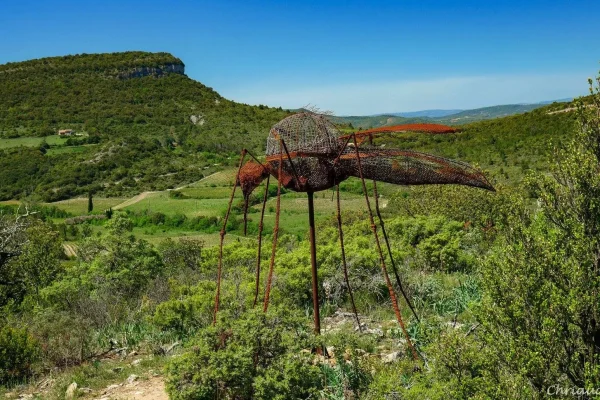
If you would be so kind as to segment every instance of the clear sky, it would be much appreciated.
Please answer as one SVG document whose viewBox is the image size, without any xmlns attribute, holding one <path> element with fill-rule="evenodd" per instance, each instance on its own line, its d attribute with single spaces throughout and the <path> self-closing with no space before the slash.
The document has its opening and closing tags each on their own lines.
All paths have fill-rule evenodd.
<svg viewBox="0 0 600 400">
<path fill-rule="evenodd" d="M 71 1 L 0 0 L 0 63 L 58 55 L 135 50 L 170 52 L 184 61 L 188 76 L 212 87 L 227 98 L 245 103 L 296 108 L 309 103 L 341 115 L 360 115 L 439 108 L 452 109 L 556 99 L 586 94 L 587 77 L 595 76 L 600 66 L 600 29 L 598 25 L 599 0 L 443 1 L 217 1 L 120 0 Z"/>
</svg>

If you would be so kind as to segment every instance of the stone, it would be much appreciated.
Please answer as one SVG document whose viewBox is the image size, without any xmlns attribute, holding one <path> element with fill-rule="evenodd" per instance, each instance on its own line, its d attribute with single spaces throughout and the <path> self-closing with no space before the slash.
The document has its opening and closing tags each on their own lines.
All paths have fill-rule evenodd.
<svg viewBox="0 0 600 400">
<path fill-rule="evenodd" d="M 71 399 L 75 398 L 76 393 L 78 386 L 76 382 L 72 382 L 68 387 L 65 393 L 65 399 Z"/>
<path fill-rule="evenodd" d="M 133 366 L 136 366 L 140 364 L 142 360 L 141 359 L 137 359 L 131 362 L 132 367 Z"/>
<path fill-rule="evenodd" d="M 128 384 L 132 384 L 133 382 L 137 381 L 139 377 L 137 375 L 133 374 L 129 376 L 126 381 Z"/>
<path fill-rule="evenodd" d="M 386 355 L 382 356 L 382 362 L 385 364 L 393 363 L 394 362 L 399 358 L 402 353 L 399 351 L 395 351 Z"/>
<path fill-rule="evenodd" d="M 352 356 L 352 353 L 350 349 L 346 349 L 343 356 L 344 360 L 347 361 L 351 360 Z"/>
<path fill-rule="evenodd" d="M 375 335 L 379 337 L 383 337 L 384 335 L 383 330 L 380 328 L 376 328 L 372 329 L 368 329 L 362 332 L 364 332 L 370 334 L 371 334 Z"/>
<path fill-rule="evenodd" d="M 121 386 L 122 385 L 114 384 L 112 385 L 108 385 L 110 386 L 106 387 L 103 393 L 104 394 L 106 394 L 111 391 Z"/>
<path fill-rule="evenodd" d="M 329 357 L 334 358 L 335 356 L 335 348 L 334 346 L 330 346 L 325 348 Z"/>
</svg>

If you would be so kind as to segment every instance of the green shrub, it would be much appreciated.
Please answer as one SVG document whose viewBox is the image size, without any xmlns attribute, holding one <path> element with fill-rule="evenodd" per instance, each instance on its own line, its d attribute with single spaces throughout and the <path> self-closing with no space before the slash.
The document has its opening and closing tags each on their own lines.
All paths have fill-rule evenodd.
<svg viewBox="0 0 600 400">
<path fill-rule="evenodd" d="M 0 331 L 0 385 L 19 382 L 32 375 L 32 365 L 38 358 L 38 343 L 29 333 L 26 329 L 22 329 L 5 326 Z"/>
<path fill-rule="evenodd" d="M 64 367 L 78 365 L 91 355 L 95 350 L 92 345 L 93 336 L 90 321 L 78 316 L 74 316 L 65 312 L 54 312 L 49 311 L 36 316 L 33 322 L 33 331 L 37 340 L 40 344 L 40 356 L 45 365 L 50 368 L 57 367 Z"/>
<path fill-rule="evenodd" d="M 176 400 L 224 398 L 229 399 L 304 399 L 314 395 L 321 386 L 320 370 L 310 362 L 310 355 L 300 351 L 313 345 L 309 330 L 301 319 L 273 311 L 266 314 L 257 310 L 246 313 L 239 319 L 227 318 L 222 314 L 217 325 L 202 330 L 187 352 L 180 357 L 172 361 L 168 368 L 167 389 L 172 399 Z"/>
<path fill-rule="evenodd" d="M 151 321 L 160 328 L 164 330 L 170 330 L 178 333 L 184 335 L 191 331 L 208 325 L 212 320 L 212 316 L 214 304 L 214 296 L 215 284 L 212 282 L 202 282 L 193 289 L 194 293 L 186 296 L 178 296 L 179 298 L 167 301 L 158 305 Z"/>
</svg>

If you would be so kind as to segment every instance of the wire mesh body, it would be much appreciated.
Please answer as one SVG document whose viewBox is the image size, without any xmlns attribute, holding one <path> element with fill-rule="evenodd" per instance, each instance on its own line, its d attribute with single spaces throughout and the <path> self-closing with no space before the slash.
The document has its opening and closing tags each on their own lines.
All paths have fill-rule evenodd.
<svg viewBox="0 0 600 400">
<path fill-rule="evenodd" d="M 269 172 L 280 180 L 285 188 L 300 192 L 314 192 L 329 189 L 352 176 L 359 178 L 357 157 L 361 158 L 364 177 L 384 182 L 405 185 L 438 184 L 458 184 L 489 189 L 493 189 L 483 174 L 468 164 L 419 152 L 379 148 L 362 143 L 357 154 L 352 145 L 347 145 L 352 135 L 341 136 L 339 130 L 323 116 L 310 113 L 299 113 L 286 118 L 275 125 L 271 130 L 267 142 L 266 158 Z M 434 133 L 448 133 L 452 128 L 431 124 L 412 124 L 403 126 L 404 131 L 424 131 Z M 357 139 L 376 134 L 395 131 L 392 126 L 356 133 Z M 283 154 L 282 176 L 278 177 L 280 153 Z"/>
</svg>

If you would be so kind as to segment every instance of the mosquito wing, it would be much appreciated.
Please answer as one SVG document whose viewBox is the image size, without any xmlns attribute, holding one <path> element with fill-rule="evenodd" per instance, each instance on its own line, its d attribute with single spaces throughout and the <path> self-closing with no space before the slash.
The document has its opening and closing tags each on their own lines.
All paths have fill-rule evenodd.
<svg viewBox="0 0 600 400">
<path fill-rule="evenodd" d="M 364 178 L 389 183 L 404 185 L 447 184 L 456 184 L 482 188 L 494 191 L 493 187 L 482 172 L 465 163 L 420 152 L 389 149 L 359 148 L 358 153 Z M 356 177 L 360 177 L 359 164 L 355 149 L 350 145 L 339 158 L 340 166 L 345 174 Z"/>
</svg>

